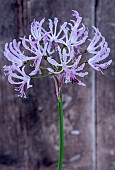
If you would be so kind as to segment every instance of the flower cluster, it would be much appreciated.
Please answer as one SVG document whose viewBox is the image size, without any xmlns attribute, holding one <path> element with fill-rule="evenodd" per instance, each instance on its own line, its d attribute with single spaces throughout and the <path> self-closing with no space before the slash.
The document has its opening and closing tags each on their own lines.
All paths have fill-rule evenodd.
<svg viewBox="0 0 115 170">
<path fill-rule="evenodd" d="M 59 93 L 62 88 L 63 83 L 68 83 L 70 82 L 84 86 L 86 85 L 79 79 L 85 76 L 89 73 L 83 71 L 86 63 L 87 63 L 96 70 L 103 72 L 103 70 L 107 69 L 110 64 L 111 64 L 112 60 L 104 63 L 99 63 L 103 60 L 109 56 L 110 50 L 107 43 L 104 38 L 96 27 L 93 27 L 94 31 L 94 36 L 86 49 L 83 49 L 83 45 L 86 41 L 88 37 L 88 30 L 82 22 L 82 17 L 80 17 L 78 12 L 73 10 L 73 15 L 75 18 L 75 20 L 70 20 L 70 22 L 64 22 L 60 27 L 58 23 L 58 18 L 54 18 L 54 20 L 49 19 L 49 28 L 47 31 L 43 26 L 44 21 L 45 23 L 45 18 L 38 22 L 34 20 L 31 24 L 31 35 L 29 35 L 29 38 L 23 37 L 18 43 L 15 39 L 11 42 L 5 44 L 5 48 L 4 55 L 11 64 L 8 66 L 4 65 L 4 71 L 7 76 L 8 74 L 8 81 L 12 84 L 16 84 L 19 86 L 14 89 L 19 91 L 19 96 L 26 97 L 25 90 L 31 87 L 30 82 L 31 78 L 34 78 L 35 75 L 41 75 L 44 69 L 48 74 L 44 77 L 50 76 L 54 79 L 56 90 L 57 98 L 59 95 Z M 83 55 L 83 54 L 87 53 L 91 53 L 93 57 L 90 57 L 88 61 L 84 60 Z M 31 71 L 27 74 L 26 67 L 28 64 L 31 68 Z M 43 60 L 47 63 L 47 67 L 43 67 L 44 62 L 41 61 Z M 29 51 L 30 52 L 29 56 L 27 55 Z"/>
</svg>

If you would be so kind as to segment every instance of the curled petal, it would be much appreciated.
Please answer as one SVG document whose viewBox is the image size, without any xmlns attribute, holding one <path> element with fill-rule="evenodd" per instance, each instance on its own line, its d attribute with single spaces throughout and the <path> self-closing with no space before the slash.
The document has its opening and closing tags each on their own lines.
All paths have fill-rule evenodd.
<svg viewBox="0 0 115 170">
<path fill-rule="evenodd" d="M 38 71 L 41 72 L 40 69 L 40 65 L 42 58 L 43 57 L 37 56 L 36 56 L 34 60 L 35 68 L 29 75 L 31 76 L 36 75 Z"/>
<path fill-rule="evenodd" d="M 24 70 L 25 67 L 21 67 L 23 68 L 21 69 L 17 67 L 15 67 L 15 70 L 10 70 L 8 74 L 8 79 L 9 83 L 19 85 L 21 86 L 16 87 L 15 90 L 19 91 L 20 95 L 19 93 L 19 96 L 24 97 L 26 97 L 25 93 L 24 90 L 25 92 L 25 87 L 26 85 L 27 89 L 33 86 L 31 85 L 30 84 L 30 77 L 27 75 L 26 74 Z M 17 72 L 14 72 L 15 71 Z"/>
<path fill-rule="evenodd" d="M 53 64 L 51 65 L 58 67 L 56 66 L 60 66 L 62 65 L 56 62 L 58 61 L 56 61 L 50 57 L 47 58 L 47 59 L 50 64 Z"/>
<path fill-rule="evenodd" d="M 16 65 L 16 66 L 21 67 L 25 64 L 23 63 L 30 60 L 33 60 L 33 57 L 29 57 L 24 54 L 25 53 L 21 51 L 20 48 L 21 42 L 18 42 L 18 44 L 14 38 L 13 42 L 8 43 L 10 44 L 6 43 L 5 46 L 4 56 L 13 64 L 11 65 Z"/>
<path fill-rule="evenodd" d="M 84 62 L 81 66 L 77 67 L 76 71 L 80 71 L 84 69 L 85 65 L 85 64 Z"/>
<path fill-rule="evenodd" d="M 8 43 L 6 43 L 5 46 L 4 56 L 11 62 L 13 63 L 11 64 L 16 64 L 21 67 L 23 65 L 22 54 L 23 56 L 25 55 L 21 53 L 21 54 L 17 53 L 14 49 L 13 51 L 12 43 L 10 43 L 9 49 L 8 47 Z"/>
<path fill-rule="evenodd" d="M 71 14 L 77 18 L 77 22 L 74 21 L 75 27 L 78 28 L 82 20 L 82 17 L 80 17 L 78 12 L 74 10 L 72 10 L 73 12 L 73 14 Z"/>
<path fill-rule="evenodd" d="M 35 21 L 35 18 L 31 25 L 31 33 L 35 40 L 40 41 L 43 37 L 44 31 L 43 33 L 44 28 L 43 30 L 42 26 L 45 20 L 45 18 L 44 18 L 39 22 Z"/>
<path fill-rule="evenodd" d="M 57 75 L 58 74 L 62 73 L 63 70 L 59 71 L 55 71 L 51 68 L 47 68 L 48 71 L 52 73 Z"/>
<path fill-rule="evenodd" d="M 49 21 L 49 28 L 50 30 L 47 34 L 47 39 L 49 42 L 62 43 L 63 44 L 64 43 L 63 39 L 65 38 L 65 35 L 62 35 L 61 37 L 62 30 L 63 32 L 62 27 L 64 27 L 65 24 L 63 24 L 60 28 L 59 33 L 57 30 L 58 18 L 54 18 L 54 23 L 50 18 Z"/>
<path fill-rule="evenodd" d="M 77 67 L 81 59 L 82 55 L 79 55 L 74 64 L 75 67 Z"/>
<path fill-rule="evenodd" d="M 89 45 L 87 49 L 88 52 L 92 54 L 94 54 L 94 56 L 88 60 L 89 65 L 95 69 L 95 70 L 100 71 L 107 69 L 110 64 L 111 64 L 112 60 L 109 60 L 108 62 L 101 64 L 99 64 L 99 62 L 105 59 L 109 56 L 110 50 L 110 48 L 108 48 L 108 45 L 104 38 L 99 31 L 99 29 L 95 27 L 93 27 L 95 32 L 94 36 Z"/>
<path fill-rule="evenodd" d="M 83 72 L 85 73 L 82 72 L 74 74 L 80 76 L 78 77 L 83 77 L 89 74 L 87 73 L 89 72 Z"/>
<path fill-rule="evenodd" d="M 109 66 L 112 62 L 112 60 L 109 60 L 109 61 L 102 64 L 94 64 L 95 69 L 99 71 L 105 70 L 108 69 Z"/>
<path fill-rule="evenodd" d="M 84 83 L 79 80 L 77 84 L 81 85 L 82 86 L 86 86 Z"/>
</svg>

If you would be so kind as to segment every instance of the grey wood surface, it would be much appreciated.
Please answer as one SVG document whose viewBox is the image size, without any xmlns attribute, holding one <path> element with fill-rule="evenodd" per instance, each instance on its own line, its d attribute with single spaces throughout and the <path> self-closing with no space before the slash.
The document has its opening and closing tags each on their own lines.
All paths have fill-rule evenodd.
<svg viewBox="0 0 115 170">
<path fill-rule="evenodd" d="M 113 0 L 109 4 L 109 0 L 40 0 L 0 0 L 0 79 L 0 170 L 53 170 L 57 168 L 57 164 L 59 147 L 59 131 L 58 124 L 57 101 L 55 94 L 54 84 L 52 79 L 33 80 L 34 87 L 28 91 L 28 99 L 23 99 L 17 98 L 17 95 L 12 85 L 9 84 L 6 77 L 4 76 L 2 67 L 7 63 L 3 56 L 4 44 L 24 35 L 28 36 L 30 32 L 30 24 L 34 19 L 39 20 L 45 17 L 46 19 L 55 17 L 58 17 L 60 23 L 67 21 L 72 18 L 71 13 L 72 9 L 78 10 L 78 11 L 83 18 L 84 24 L 91 28 L 92 24 L 98 26 L 108 42 L 111 49 L 111 55 L 113 59 L 113 65 L 107 72 L 107 76 L 104 76 L 99 73 L 96 74 L 92 68 L 88 68 L 89 74 L 84 80 L 87 86 L 85 88 L 69 84 L 64 86 L 63 91 L 64 115 L 65 143 L 64 159 L 63 170 L 103 170 L 115 170 L 115 146 L 114 105 L 115 94 L 114 89 L 115 80 L 114 76 L 115 72 L 114 65 L 115 64 L 114 57 L 115 46 L 114 43 L 115 21 L 114 13 L 115 1 Z M 80 135 L 76 136 L 70 135 L 70 131 L 76 129 L 80 131 Z M 90 28 L 90 37 L 93 37 L 92 32 Z"/>
<path fill-rule="evenodd" d="M 111 2 L 108 0 L 100 0 L 97 7 L 97 16 L 96 21 L 97 21 L 96 25 L 98 26 L 105 37 L 111 49 L 110 57 L 111 57 L 113 61 L 112 65 L 107 72 L 107 76 L 102 76 L 99 74 L 97 74 L 97 125 L 97 169 L 102 170 L 100 169 L 109 170 L 114 170 L 115 168 L 115 9 L 114 11 L 115 5 L 115 1 L 113 0 Z"/>
</svg>

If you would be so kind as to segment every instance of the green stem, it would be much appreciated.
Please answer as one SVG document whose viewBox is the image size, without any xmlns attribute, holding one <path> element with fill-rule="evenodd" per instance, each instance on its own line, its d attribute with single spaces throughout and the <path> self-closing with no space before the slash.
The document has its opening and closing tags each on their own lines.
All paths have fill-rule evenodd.
<svg viewBox="0 0 115 170">
<path fill-rule="evenodd" d="M 45 78 L 55 75 L 53 74 L 49 74 L 47 75 L 35 77 L 31 77 L 32 79 L 36 79 Z"/>
<path fill-rule="evenodd" d="M 47 69 L 47 68 L 40 66 L 40 70 L 41 70 L 49 72 Z"/>
<path fill-rule="evenodd" d="M 59 117 L 59 122 L 60 136 L 60 148 L 59 153 L 58 166 L 58 170 L 62 170 L 63 158 L 64 144 L 64 137 L 63 122 L 63 115 L 62 100 L 62 92 L 60 92 L 60 97 L 58 101 L 58 105 Z"/>
</svg>

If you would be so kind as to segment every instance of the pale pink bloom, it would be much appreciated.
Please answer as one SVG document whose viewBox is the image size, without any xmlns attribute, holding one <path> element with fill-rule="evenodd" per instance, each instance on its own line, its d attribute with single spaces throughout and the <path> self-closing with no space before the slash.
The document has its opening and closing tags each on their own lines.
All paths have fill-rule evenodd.
<svg viewBox="0 0 115 170">
<path fill-rule="evenodd" d="M 4 56 L 12 63 L 8 66 L 4 66 L 5 75 L 8 75 L 8 79 L 11 84 L 16 84 L 20 86 L 15 88 L 15 90 L 19 91 L 21 96 L 26 97 L 25 92 L 25 86 L 27 89 L 33 86 L 30 83 L 30 76 L 34 76 L 38 73 L 41 74 L 41 68 L 53 74 L 49 75 L 54 79 L 56 90 L 56 95 L 59 100 L 59 95 L 62 90 L 62 84 L 70 82 L 84 86 L 86 85 L 78 78 L 81 78 L 88 74 L 87 72 L 83 72 L 84 67 L 86 62 L 87 63 L 86 59 L 81 61 L 82 53 L 81 54 L 82 49 L 82 45 L 85 43 L 88 36 L 88 31 L 84 24 L 82 24 L 82 17 L 80 17 L 78 12 L 73 10 L 73 15 L 76 19 L 69 22 L 70 23 L 64 22 L 59 28 L 58 23 L 58 18 L 54 18 L 54 20 L 49 19 L 49 30 L 47 31 L 43 28 L 43 24 L 45 20 L 44 18 L 39 22 L 34 20 L 31 25 L 31 35 L 29 35 L 29 38 L 23 37 L 20 42 L 17 43 L 15 39 L 11 42 L 5 44 Z M 112 60 L 102 63 L 101 62 L 109 56 L 110 50 L 107 43 L 97 27 L 93 27 L 95 32 L 94 36 L 86 50 L 89 54 L 90 53 L 94 55 L 88 61 L 89 65 L 93 67 L 95 70 L 100 71 L 106 70 L 110 64 L 111 64 Z M 32 71 L 30 72 L 29 76 L 25 73 L 24 69 L 27 64 L 30 66 Z M 41 64 L 46 62 L 49 64 L 48 68 L 41 67 Z M 30 55 L 28 57 L 21 49 L 21 44 L 24 51 L 24 49 L 28 52 L 26 53 L 30 52 Z M 43 59 L 45 62 L 42 62 Z"/>
<path fill-rule="evenodd" d="M 63 43 L 63 39 L 65 38 L 65 35 L 61 35 L 63 31 L 63 27 L 65 27 L 66 23 L 63 24 L 60 28 L 59 32 L 57 32 L 58 20 L 58 18 L 54 18 L 54 23 L 50 18 L 49 21 L 49 28 L 50 30 L 47 35 L 47 39 L 49 42 L 62 43 Z"/>
<path fill-rule="evenodd" d="M 94 36 L 92 40 L 89 41 L 91 41 L 88 47 L 87 46 L 87 50 L 89 53 L 96 54 L 97 52 L 98 51 L 102 51 L 105 46 L 107 50 L 108 45 L 106 41 L 105 40 L 105 39 L 101 34 L 98 28 L 97 28 L 93 26 L 93 28 L 95 32 L 94 31 Z"/>
<path fill-rule="evenodd" d="M 83 77 L 89 73 L 87 72 L 81 72 L 84 68 L 85 67 L 85 63 L 84 63 L 79 66 L 79 61 L 80 63 L 81 56 L 79 56 L 75 63 L 74 63 L 70 69 L 69 68 L 65 69 L 64 77 L 65 81 L 65 83 L 69 83 L 70 82 L 84 86 L 87 86 L 82 82 L 76 77 Z"/>
<path fill-rule="evenodd" d="M 18 42 L 18 44 L 14 38 L 13 42 L 8 43 L 10 44 L 6 43 L 5 46 L 4 56 L 10 61 L 10 63 L 11 61 L 14 66 L 15 64 L 19 67 L 23 66 L 24 62 L 30 60 L 32 60 L 32 57 L 29 57 L 23 54 L 25 53 L 21 51 L 20 48 L 21 42 Z"/>
<path fill-rule="evenodd" d="M 34 20 L 31 24 L 31 33 L 33 37 L 36 42 L 39 41 L 41 41 L 44 37 L 46 32 L 44 28 L 42 26 L 45 20 L 44 17 L 40 22 L 36 21 L 35 22 L 35 18 Z"/>
<path fill-rule="evenodd" d="M 51 48 L 49 47 L 47 42 L 44 46 L 43 48 L 41 44 L 40 46 L 40 44 L 38 41 L 35 45 L 34 42 L 31 37 L 30 35 L 28 40 L 27 38 L 26 40 L 25 36 L 24 38 L 20 38 L 22 39 L 22 43 L 25 49 L 29 50 L 29 51 L 35 55 L 35 56 L 32 57 L 32 61 L 33 60 L 35 65 L 35 69 L 30 73 L 31 76 L 37 74 L 37 72 L 42 72 L 40 71 L 40 67 L 41 61 L 43 56 L 47 56 L 46 49 L 47 51 L 47 46 L 49 50 Z"/>
<path fill-rule="evenodd" d="M 108 67 L 112 62 L 112 60 L 110 60 L 107 62 L 99 64 L 101 63 L 99 62 L 105 59 L 109 56 L 110 50 L 110 48 L 108 48 L 108 45 L 104 38 L 99 31 L 99 29 L 93 26 L 94 30 L 95 31 L 94 36 L 89 45 L 87 49 L 88 52 L 95 55 L 93 56 L 95 57 L 90 58 L 88 61 L 89 65 L 91 65 L 95 70 L 99 71 L 103 72 L 102 71 L 107 69 Z"/>
<path fill-rule="evenodd" d="M 55 51 L 53 47 L 52 46 L 52 42 L 49 42 L 47 46 L 47 50 L 46 50 L 49 56 L 53 54 L 54 52 L 55 54 Z M 55 50 L 57 47 L 55 42 L 55 44 Z"/>
<path fill-rule="evenodd" d="M 16 84 L 21 86 L 15 88 L 16 91 L 19 91 L 20 95 L 19 93 L 19 96 L 22 97 L 26 98 L 25 90 L 25 85 L 27 88 L 27 89 L 33 86 L 31 85 L 30 84 L 30 77 L 26 74 L 24 70 L 25 66 L 23 66 L 21 70 L 19 67 L 15 67 L 15 69 L 16 73 L 10 70 L 8 74 L 8 81 L 12 84 Z"/>
<path fill-rule="evenodd" d="M 77 19 L 77 21 L 71 20 L 71 23 L 68 23 L 68 24 L 66 27 L 63 27 L 63 29 L 66 39 L 65 37 L 65 42 L 64 44 L 69 48 L 70 48 L 74 47 L 79 48 L 79 46 L 83 44 L 86 40 L 88 36 L 88 31 L 87 31 L 85 26 L 82 24 L 81 28 L 80 26 L 82 19 L 82 17 L 80 17 L 78 12 L 77 11 L 73 11 L 73 17 L 74 15 Z M 67 26 L 69 25 L 70 27 L 70 28 Z M 79 49 L 78 50 L 79 52 Z"/>
<path fill-rule="evenodd" d="M 109 69 L 108 68 L 108 67 L 112 62 L 112 60 L 109 60 L 109 61 L 102 64 L 94 64 L 95 70 L 97 67 L 97 70 L 102 72 L 103 74 L 103 70 Z"/>
<path fill-rule="evenodd" d="M 77 30 L 74 26 L 71 30 L 71 32 L 69 35 L 68 31 L 69 33 L 69 29 L 65 28 L 64 28 L 63 32 L 64 31 L 66 38 L 65 43 L 64 43 L 67 47 L 71 48 L 72 47 L 76 47 L 76 49 L 78 45 L 79 46 L 83 44 L 86 40 L 88 36 L 88 30 L 87 32 L 84 25 L 79 29 Z"/>
<path fill-rule="evenodd" d="M 75 18 L 76 16 L 77 21 L 71 20 L 74 24 L 75 27 L 78 28 L 82 20 L 82 17 L 80 17 L 78 12 L 74 10 L 71 10 L 74 12 L 72 14 Z"/>
<path fill-rule="evenodd" d="M 49 72 L 54 73 L 52 74 L 58 75 L 62 73 L 64 80 L 65 83 L 73 82 L 83 86 L 85 86 L 85 84 L 81 82 L 81 81 L 76 78 L 76 76 L 83 77 L 89 73 L 85 72 L 86 73 L 79 72 L 85 67 L 85 63 L 80 65 L 79 67 L 79 63 L 81 58 L 81 54 L 76 61 L 74 63 L 70 63 L 73 62 L 73 54 L 69 53 L 68 54 L 64 48 L 62 54 L 59 49 L 60 61 L 60 63 L 59 63 L 55 60 L 50 57 L 47 58 L 48 62 L 58 70 L 55 70 L 51 68 L 47 68 Z"/>
<path fill-rule="evenodd" d="M 62 48 L 58 47 L 59 57 L 60 62 L 59 63 L 54 59 L 50 57 L 47 58 L 47 60 L 52 66 L 56 67 L 56 71 L 55 71 L 51 68 L 47 68 L 48 70 L 49 71 L 55 74 L 58 74 L 63 72 L 65 68 L 66 70 L 67 66 L 69 68 L 73 66 L 69 64 L 71 63 L 69 62 L 71 62 L 73 58 L 73 54 L 72 53 L 68 53 L 67 54 L 66 49 L 63 49 L 62 53 L 61 54 L 61 49 Z M 59 67 L 62 69 L 58 70 L 58 68 Z"/>
<path fill-rule="evenodd" d="M 4 70 L 4 74 L 7 75 L 8 75 L 14 71 L 15 71 L 15 70 L 17 66 L 16 65 L 12 65 L 8 66 L 5 65 L 3 68 Z"/>
</svg>

